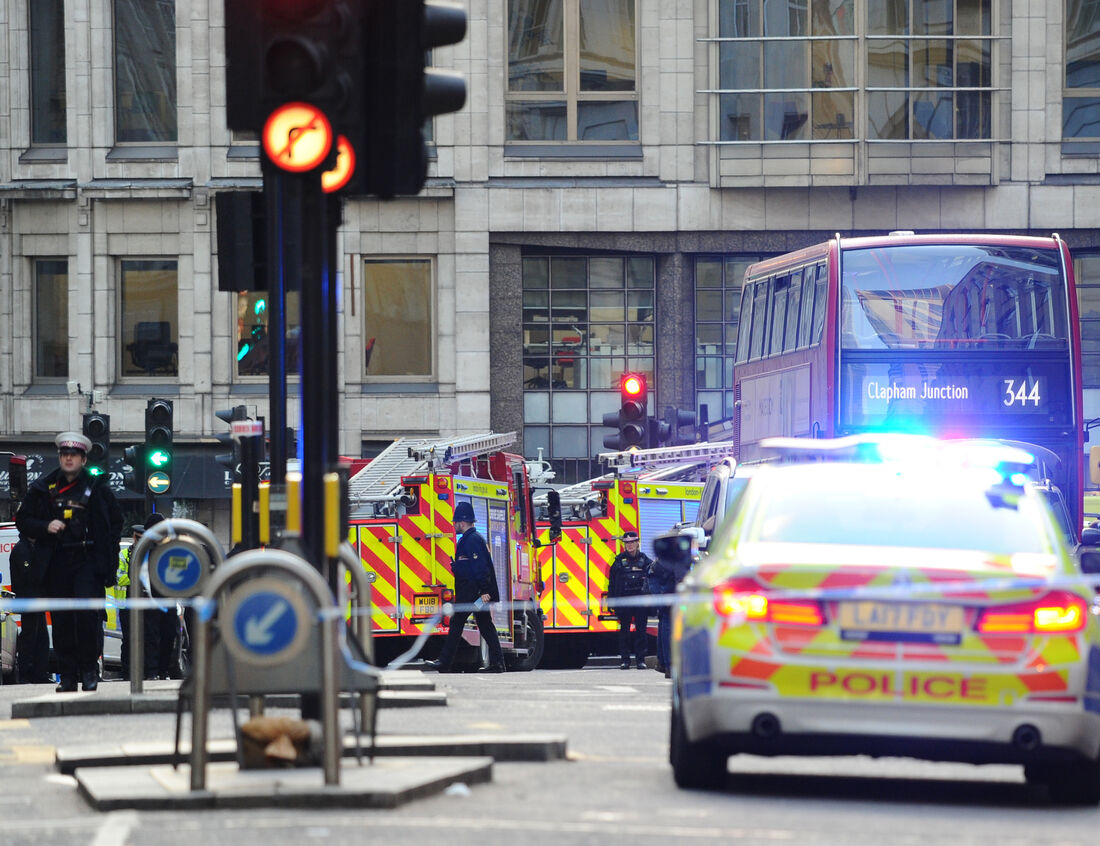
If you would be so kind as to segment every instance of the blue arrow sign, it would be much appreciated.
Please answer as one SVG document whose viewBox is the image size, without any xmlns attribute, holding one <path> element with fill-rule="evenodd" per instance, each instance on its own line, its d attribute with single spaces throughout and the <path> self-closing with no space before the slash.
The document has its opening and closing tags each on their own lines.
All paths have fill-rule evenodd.
<svg viewBox="0 0 1100 846">
<path fill-rule="evenodd" d="M 202 564 L 197 555 L 190 549 L 183 546 L 166 549 L 159 555 L 156 565 L 156 576 L 160 583 L 171 592 L 185 593 L 191 591 L 198 583 L 202 575 Z"/>
<path fill-rule="evenodd" d="M 298 612 L 285 597 L 273 591 L 258 591 L 241 602 L 236 609 L 232 623 L 236 638 L 243 648 L 259 656 L 273 657 L 288 649 L 294 642 L 299 630 Z"/>
</svg>

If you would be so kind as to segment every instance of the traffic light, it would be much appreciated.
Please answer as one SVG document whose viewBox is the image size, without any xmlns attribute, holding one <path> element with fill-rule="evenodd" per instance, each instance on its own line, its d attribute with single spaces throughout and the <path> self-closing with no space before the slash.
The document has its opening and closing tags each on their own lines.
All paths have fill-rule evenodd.
<svg viewBox="0 0 1100 846">
<path fill-rule="evenodd" d="M 173 401 L 165 399 L 152 398 L 148 400 L 145 416 L 145 438 L 144 461 L 147 483 L 154 494 L 164 494 L 170 486 L 172 475 L 173 437 Z"/>
<path fill-rule="evenodd" d="M 623 373 L 620 382 L 620 409 L 616 412 L 603 415 L 603 425 L 617 428 L 617 434 L 604 436 L 604 446 L 617 450 L 624 450 L 631 447 L 646 446 L 649 428 L 647 418 L 648 392 L 647 378 L 643 373 Z"/>
<path fill-rule="evenodd" d="M 272 111 L 289 102 L 306 102 L 324 111 L 335 131 L 347 133 L 343 123 L 361 120 L 357 92 L 363 78 L 359 21 L 366 4 L 360 0 L 229 0 L 225 4 L 226 81 L 227 124 L 231 130 L 261 132 Z"/>
<path fill-rule="evenodd" d="M 140 444 L 126 447 L 124 451 L 124 464 L 130 468 L 124 471 L 124 484 L 126 489 L 138 494 L 144 494 L 146 486 L 145 451 L 144 445 Z"/>
<path fill-rule="evenodd" d="M 239 481 L 239 467 L 240 461 L 238 441 L 232 437 L 231 431 L 216 434 L 218 441 L 229 448 L 229 452 L 216 455 L 216 461 L 231 472 L 233 481 Z M 215 411 L 215 416 L 231 426 L 233 422 L 247 420 L 248 416 L 246 405 L 239 405 L 232 408 Z"/>
<path fill-rule="evenodd" d="M 220 191 L 215 196 L 218 260 L 218 291 L 241 292 L 267 290 L 266 255 L 267 226 L 264 194 L 258 191 Z"/>
<path fill-rule="evenodd" d="M 679 430 L 681 426 L 695 425 L 696 417 L 695 412 L 682 410 L 676 407 L 666 407 L 664 419 L 651 418 L 649 427 L 650 441 L 650 446 L 655 447 L 667 441 L 669 446 L 679 445 Z"/>
<path fill-rule="evenodd" d="M 82 432 L 91 442 L 86 465 L 89 473 L 93 475 L 100 475 L 106 472 L 110 454 L 110 416 L 96 412 L 83 413 Z"/>
<path fill-rule="evenodd" d="M 423 134 L 424 123 L 434 116 L 462 109 L 466 99 L 466 83 L 461 74 L 427 67 L 428 50 L 461 42 L 466 34 L 467 16 L 462 5 L 434 0 L 392 0 L 368 3 L 361 23 L 365 77 L 362 93 L 366 134 L 359 140 L 350 137 L 357 154 L 356 174 L 345 190 L 349 194 L 373 194 L 387 199 L 399 194 L 417 194 L 423 187 L 427 172 L 428 153 Z"/>
</svg>

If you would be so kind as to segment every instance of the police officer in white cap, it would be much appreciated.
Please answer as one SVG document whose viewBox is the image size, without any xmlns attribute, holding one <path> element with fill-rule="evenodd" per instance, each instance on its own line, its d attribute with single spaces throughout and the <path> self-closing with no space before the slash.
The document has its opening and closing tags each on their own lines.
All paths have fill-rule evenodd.
<svg viewBox="0 0 1100 846">
<path fill-rule="evenodd" d="M 60 468 L 38 478 L 29 488 L 25 501 L 16 518 L 18 529 L 49 550 L 44 593 L 46 597 L 104 599 L 104 585 L 114 583 L 118 559 L 119 537 L 115 524 L 121 524 L 121 512 L 104 476 L 91 475 L 84 469 L 92 442 L 83 434 L 69 431 L 60 433 L 55 440 Z M 100 616 L 99 610 L 59 611 L 51 612 L 53 643 L 60 676 L 57 692 L 76 691 L 78 680 L 86 691 L 96 690 L 98 683 Z"/>
</svg>

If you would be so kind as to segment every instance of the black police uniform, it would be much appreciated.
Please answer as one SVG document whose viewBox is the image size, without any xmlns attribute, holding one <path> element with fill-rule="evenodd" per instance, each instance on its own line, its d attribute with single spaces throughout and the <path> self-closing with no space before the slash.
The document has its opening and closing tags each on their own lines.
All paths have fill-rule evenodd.
<svg viewBox="0 0 1100 846">
<path fill-rule="evenodd" d="M 472 525 L 466 530 L 458 541 L 452 566 L 455 583 L 455 603 L 468 607 L 484 595 L 489 595 L 491 602 L 499 602 L 499 594 L 493 562 L 485 540 Z M 498 635 L 488 607 L 473 613 L 479 630 L 489 648 L 489 670 L 494 671 L 504 671 L 503 657 Z M 472 610 L 460 610 L 451 615 L 447 637 L 439 659 L 440 672 L 450 670 L 462 636 L 462 631 Z"/>
<path fill-rule="evenodd" d="M 19 680 L 25 683 L 46 683 L 52 681 L 49 670 L 49 638 L 45 612 L 22 612 L 17 644 L 17 661 Z M 22 534 L 10 553 L 10 565 L 12 589 L 19 599 L 39 598 L 44 595 L 44 581 L 48 560 L 43 558 L 33 540 Z"/>
<path fill-rule="evenodd" d="M 637 599 L 648 594 L 647 583 L 647 573 L 652 561 L 640 550 L 632 559 L 625 550 L 615 557 L 609 570 L 608 605 L 616 615 L 620 626 L 619 637 L 620 656 L 623 668 L 629 667 L 630 655 L 634 654 L 639 668 L 643 669 L 648 645 L 647 625 L 649 609 Z M 630 598 L 637 601 L 629 603 L 614 603 L 617 598 Z"/>
<path fill-rule="evenodd" d="M 104 477 L 93 476 L 84 470 L 70 483 L 59 468 L 35 481 L 29 488 L 26 499 L 16 516 L 16 527 L 44 547 L 43 556 L 48 555 L 43 594 L 52 598 L 104 598 L 104 587 L 115 582 L 118 559 L 119 536 L 115 526 L 119 509 Z M 86 690 L 95 690 L 98 682 L 98 659 L 100 651 L 101 612 L 91 611 L 52 611 L 54 650 L 61 679 L 60 689 L 75 690 L 78 678 Z M 49 533 L 48 526 L 54 518 L 66 522 L 65 530 L 56 534 Z"/>
</svg>

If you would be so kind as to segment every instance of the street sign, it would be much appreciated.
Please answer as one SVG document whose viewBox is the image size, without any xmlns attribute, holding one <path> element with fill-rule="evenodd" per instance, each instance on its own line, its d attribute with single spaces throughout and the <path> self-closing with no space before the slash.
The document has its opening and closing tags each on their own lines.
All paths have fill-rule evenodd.
<svg viewBox="0 0 1100 846">
<path fill-rule="evenodd" d="M 160 471 L 156 471 L 148 475 L 147 483 L 149 490 L 154 494 L 161 494 L 168 490 L 170 483 L 169 477 L 164 473 Z"/>
<path fill-rule="evenodd" d="M 337 191 L 350 181 L 355 171 L 356 158 L 354 149 L 348 140 L 344 135 L 338 135 L 337 140 L 337 159 L 334 168 L 321 174 L 321 180 L 322 188 L 325 193 L 331 193 Z"/>
<path fill-rule="evenodd" d="M 228 596 L 221 614 L 221 630 L 227 646 L 237 659 L 255 665 L 270 667 L 288 662 L 300 653 L 308 641 L 311 628 L 310 611 L 299 590 L 291 583 L 281 579 L 266 577 L 244 581 Z"/>
<path fill-rule="evenodd" d="M 321 110 L 307 103 L 291 101 L 272 112 L 265 123 L 262 135 L 263 147 L 270 161 L 278 167 L 289 172 L 301 173 L 313 170 L 325 160 L 331 150 L 333 142 L 333 132 L 329 120 Z"/>
<path fill-rule="evenodd" d="M 150 578 L 158 594 L 168 596 L 192 596 L 197 593 L 203 576 L 209 569 L 209 559 L 202 547 L 196 543 L 181 538 L 155 547 L 150 555 Z"/>
</svg>

